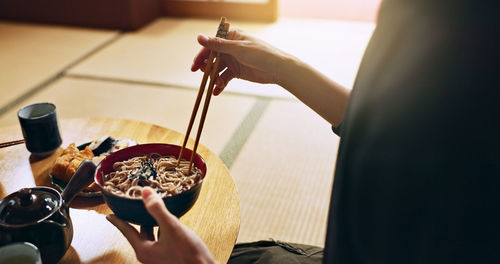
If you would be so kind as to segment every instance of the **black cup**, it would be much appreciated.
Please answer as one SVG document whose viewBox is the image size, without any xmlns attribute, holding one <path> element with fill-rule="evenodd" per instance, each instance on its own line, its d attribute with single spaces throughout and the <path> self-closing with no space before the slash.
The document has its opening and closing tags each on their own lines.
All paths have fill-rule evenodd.
<svg viewBox="0 0 500 264">
<path fill-rule="evenodd" d="M 27 149 L 34 155 L 40 157 L 48 156 L 58 149 L 62 142 L 61 136 L 59 131 L 55 105 L 51 103 L 35 103 L 21 108 L 18 112 L 18 116 Z"/>
</svg>

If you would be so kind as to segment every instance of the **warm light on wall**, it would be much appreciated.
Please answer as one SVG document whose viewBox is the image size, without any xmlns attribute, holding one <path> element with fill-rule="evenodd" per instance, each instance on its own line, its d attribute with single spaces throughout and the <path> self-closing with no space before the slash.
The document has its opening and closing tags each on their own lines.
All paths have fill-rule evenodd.
<svg viewBox="0 0 500 264">
<path fill-rule="evenodd" d="M 376 17 L 381 0 L 279 0 L 279 8 L 278 12 L 280 17 L 293 17 L 314 18 L 323 19 L 346 20 L 375 22 Z"/>
</svg>

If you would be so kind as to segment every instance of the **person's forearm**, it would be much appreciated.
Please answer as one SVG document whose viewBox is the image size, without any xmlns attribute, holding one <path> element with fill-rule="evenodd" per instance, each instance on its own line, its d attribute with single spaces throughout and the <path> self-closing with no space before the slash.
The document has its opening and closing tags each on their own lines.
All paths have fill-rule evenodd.
<svg viewBox="0 0 500 264">
<path fill-rule="evenodd" d="M 286 55 L 277 68 L 277 74 L 276 78 L 277 84 L 281 86 L 293 94 L 300 100 L 333 125 L 338 126 L 342 122 L 345 110 L 350 93 L 349 90 L 333 81 L 326 76 L 300 60 L 290 55 Z"/>
</svg>

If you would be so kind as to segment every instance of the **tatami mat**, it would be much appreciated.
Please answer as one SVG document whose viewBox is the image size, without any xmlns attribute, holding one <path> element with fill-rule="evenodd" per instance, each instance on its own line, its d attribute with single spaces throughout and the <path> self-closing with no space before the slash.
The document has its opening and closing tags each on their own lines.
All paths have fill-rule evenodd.
<svg viewBox="0 0 500 264">
<path fill-rule="evenodd" d="M 18 124 L 17 111 L 21 106 L 31 103 L 48 101 L 56 105 L 58 118 L 95 117 L 110 117 L 148 122 L 169 128 L 184 133 L 187 127 L 197 93 L 196 91 L 189 89 L 170 88 L 120 83 L 115 83 L 69 78 L 62 78 L 39 93 L 0 117 L 0 126 Z M 227 95 L 223 96 L 212 97 L 209 110 L 200 142 L 218 155 L 257 99 L 250 97 L 244 97 L 236 95 Z M 195 138 L 198 125 L 196 123 L 191 134 L 191 138 Z M 197 121 L 201 114 L 201 106 Z"/>
<path fill-rule="evenodd" d="M 64 27 L 14 23 L 0 21 L 0 94 L 0 109 L 17 98 L 34 89 L 42 83 L 47 81 L 54 76 L 89 52 L 117 36 L 118 32 L 105 30 L 95 30 Z"/>
<path fill-rule="evenodd" d="M 59 118 L 92 117 L 111 117 L 149 122 L 185 133 L 202 74 L 190 72 L 190 65 L 199 48 L 195 37 L 200 33 L 214 36 L 218 20 L 161 18 L 141 30 L 120 35 L 116 32 L 47 26 L 0 23 L 0 93 L 0 107 L 9 104 L 13 106 L 0 113 L 0 126 L 18 125 L 16 113 L 19 108 L 30 103 L 48 101 L 56 104 Z M 238 242 L 272 238 L 281 240 L 323 246 L 329 201 L 339 137 L 331 132 L 330 125 L 311 110 L 296 100 L 282 99 L 292 96 L 283 89 L 274 85 L 262 85 L 234 79 L 226 90 L 230 91 L 212 99 L 201 142 L 227 162 L 238 189 L 241 202 L 241 226 Z M 282 19 L 274 24 L 264 24 L 230 21 L 233 26 L 238 26 L 299 57 L 345 86 L 351 87 L 361 57 L 374 26 L 367 23 Z M 34 89 L 38 91 L 26 97 L 18 97 Z M 254 97 L 255 93 L 273 98 Z"/>
<path fill-rule="evenodd" d="M 238 156 L 230 170 L 238 188 L 241 202 L 241 226 L 238 242 L 245 242 L 271 238 L 285 241 L 303 243 L 323 246 L 326 229 L 326 224 L 334 166 L 338 145 L 338 138 L 331 130 L 329 124 L 300 102 L 273 100 L 259 122 Z"/>
<path fill-rule="evenodd" d="M 89 76 L 112 79 L 120 79 L 198 88 L 202 74 L 190 72 L 191 63 L 201 46 L 195 41 L 198 34 L 214 35 L 218 24 L 217 20 L 186 19 L 180 18 L 160 18 L 142 30 L 125 34 L 117 41 L 71 69 L 67 72 L 72 75 Z M 241 28 L 304 60 L 340 83 L 350 87 L 353 81 L 362 54 L 374 27 L 372 23 L 348 22 L 341 22 L 325 20 L 282 19 L 273 24 L 230 21 L 231 25 Z M 281 97 L 292 97 L 289 93 L 275 85 L 264 85 L 252 83 L 241 80 L 233 80 L 226 89 L 233 92 Z"/>
</svg>

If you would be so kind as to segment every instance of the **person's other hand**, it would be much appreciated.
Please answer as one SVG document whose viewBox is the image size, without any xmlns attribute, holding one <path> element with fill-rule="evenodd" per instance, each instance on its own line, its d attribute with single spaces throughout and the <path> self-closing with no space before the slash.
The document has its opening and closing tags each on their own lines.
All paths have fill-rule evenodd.
<svg viewBox="0 0 500 264">
<path fill-rule="evenodd" d="M 280 62 L 286 58 L 287 54 L 268 44 L 237 29 L 233 29 L 228 32 L 228 36 L 227 40 L 225 39 L 200 35 L 198 37 L 198 41 L 203 47 L 201 51 L 197 54 L 191 67 L 192 72 L 199 70 L 205 71 L 208 58 L 211 50 L 221 53 L 219 66 L 217 70 L 217 77 L 213 94 L 216 95 L 220 94 L 229 81 L 234 78 L 239 78 L 260 83 L 277 83 L 279 66 Z"/>
<path fill-rule="evenodd" d="M 113 215 L 108 215 L 107 219 L 121 231 L 133 248 L 139 261 L 145 263 L 216 263 L 209 250 L 199 237 L 191 230 L 180 222 L 178 218 L 173 215 L 168 211 L 159 195 L 151 188 L 145 187 L 142 192 L 142 198 L 146 208 L 157 222 L 159 226 L 159 239 L 155 241 L 152 228 L 148 230 L 141 229 L 139 233 L 133 226 Z"/>
</svg>

